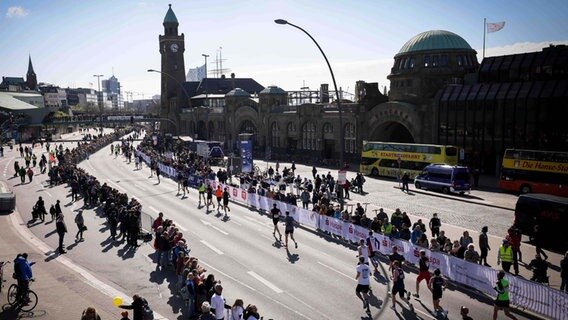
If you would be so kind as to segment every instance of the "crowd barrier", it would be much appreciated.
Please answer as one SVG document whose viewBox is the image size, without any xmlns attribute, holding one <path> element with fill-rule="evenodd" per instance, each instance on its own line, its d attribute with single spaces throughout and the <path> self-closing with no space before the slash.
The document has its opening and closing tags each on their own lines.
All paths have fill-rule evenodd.
<svg viewBox="0 0 568 320">
<path fill-rule="evenodd" d="M 360 226 L 327 216 L 293 205 L 248 192 L 242 189 L 228 185 L 220 185 L 227 188 L 232 200 L 248 206 L 268 212 L 275 203 L 282 212 L 288 211 L 300 224 L 324 231 L 352 242 L 357 242 L 368 237 L 369 230 Z M 568 319 L 568 294 L 541 284 L 518 277 L 508 276 L 511 303 L 522 309 L 531 311 L 545 316 L 552 319 Z M 467 261 L 439 252 L 433 252 L 427 249 L 425 254 L 429 257 L 431 270 L 440 269 L 443 275 L 452 281 L 475 289 L 494 298 L 497 294 L 494 288 L 497 280 L 497 270 Z M 378 233 L 374 233 L 373 237 L 376 244 L 382 254 L 387 255 L 391 253 L 394 246 L 398 247 L 398 252 L 403 255 L 408 262 L 417 265 L 420 250 L 425 249 L 414 245 L 410 242 L 398 239 L 393 239 Z M 159 163 L 160 170 L 171 177 L 177 177 L 177 170 Z M 150 163 L 149 157 L 138 151 L 146 163 Z M 208 180 L 214 189 L 220 184 L 214 180 Z"/>
</svg>

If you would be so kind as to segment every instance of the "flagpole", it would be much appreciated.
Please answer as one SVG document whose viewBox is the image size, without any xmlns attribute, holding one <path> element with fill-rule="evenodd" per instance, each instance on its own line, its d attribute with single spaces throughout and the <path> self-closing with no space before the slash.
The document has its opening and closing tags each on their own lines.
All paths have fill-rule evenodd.
<svg viewBox="0 0 568 320">
<path fill-rule="evenodd" d="M 484 18 L 483 29 L 484 27 L 483 36 L 483 43 L 482 60 L 483 60 L 485 56 L 485 48 L 486 32 L 486 18 Z"/>
</svg>

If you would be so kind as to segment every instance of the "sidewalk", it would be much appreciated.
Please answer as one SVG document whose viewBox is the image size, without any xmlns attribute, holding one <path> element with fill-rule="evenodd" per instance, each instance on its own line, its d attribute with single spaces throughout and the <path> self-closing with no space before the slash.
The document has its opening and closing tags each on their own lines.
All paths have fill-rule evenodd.
<svg viewBox="0 0 568 320">
<path fill-rule="evenodd" d="M 39 302 L 36 308 L 31 313 L 20 314 L 20 317 L 27 317 L 64 320 L 75 320 L 80 319 L 83 310 L 90 306 L 95 308 L 102 319 L 120 319 L 120 310 L 112 305 L 112 298 L 102 293 L 93 287 L 80 275 L 57 261 L 57 257 L 52 256 L 50 252 L 45 252 L 29 240 L 35 237 L 29 232 L 20 235 L 18 229 L 27 228 L 20 218 L 18 211 L 13 213 L 0 215 L 0 225 L 5 226 L 0 234 L 0 261 L 13 261 L 17 254 L 25 252 L 29 254 L 29 260 L 37 263 L 33 267 L 33 274 L 36 281 L 29 286 L 37 293 Z M 4 287 L 0 296 L 0 304 L 4 307 L 0 314 L 0 320 L 18 319 L 18 314 L 7 306 L 7 288 L 16 281 L 10 277 L 13 272 L 13 263 L 9 263 L 4 270 Z"/>
</svg>

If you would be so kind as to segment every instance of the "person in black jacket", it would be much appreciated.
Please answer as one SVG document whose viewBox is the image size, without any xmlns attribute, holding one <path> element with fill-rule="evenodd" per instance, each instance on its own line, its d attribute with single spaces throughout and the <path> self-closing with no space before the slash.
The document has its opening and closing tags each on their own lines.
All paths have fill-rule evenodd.
<svg viewBox="0 0 568 320">
<path fill-rule="evenodd" d="M 63 245 L 65 233 L 67 232 L 67 228 L 64 220 L 64 216 L 62 213 L 58 213 L 56 219 L 56 233 L 57 231 L 59 238 L 59 242 L 58 251 L 61 255 L 67 252 L 64 248 L 64 245 Z"/>
<path fill-rule="evenodd" d="M 132 304 L 128 305 L 120 305 L 119 308 L 130 310 L 133 310 L 133 316 L 132 320 L 143 320 L 143 308 L 145 303 L 144 299 L 137 294 L 136 294 L 132 297 L 133 301 Z"/>
</svg>

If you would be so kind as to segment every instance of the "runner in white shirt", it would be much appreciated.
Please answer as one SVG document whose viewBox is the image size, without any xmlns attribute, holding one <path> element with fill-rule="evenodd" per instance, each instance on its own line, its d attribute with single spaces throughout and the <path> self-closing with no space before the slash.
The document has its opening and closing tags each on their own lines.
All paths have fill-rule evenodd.
<svg viewBox="0 0 568 320">
<path fill-rule="evenodd" d="M 361 239 L 358 248 L 358 257 L 363 257 L 364 259 L 364 263 L 368 265 L 369 263 L 369 249 L 364 239 Z"/>
<path fill-rule="evenodd" d="M 370 270 L 369 266 L 364 262 L 366 257 L 360 256 L 359 258 L 359 262 L 356 268 L 357 274 L 355 278 L 358 282 L 356 289 L 356 293 L 357 297 L 363 301 L 363 306 L 367 314 L 370 314 L 369 297 L 368 293 L 370 285 Z"/>
</svg>

